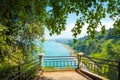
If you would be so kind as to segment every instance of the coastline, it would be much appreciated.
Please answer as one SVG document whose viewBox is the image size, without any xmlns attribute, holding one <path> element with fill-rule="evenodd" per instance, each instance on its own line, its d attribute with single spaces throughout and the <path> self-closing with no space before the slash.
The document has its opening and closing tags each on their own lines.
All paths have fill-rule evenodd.
<svg viewBox="0 0 120 80">
<path fill-rule="evenodd" d="M 63 43 L 62 44 L 63 46 L 70 51 L 70 54 L 68 55 L 72 56 L 76 56 L 74 52 L 76 51 L 74 50 L 70 47 L 70 46 Z"/>
</svg>

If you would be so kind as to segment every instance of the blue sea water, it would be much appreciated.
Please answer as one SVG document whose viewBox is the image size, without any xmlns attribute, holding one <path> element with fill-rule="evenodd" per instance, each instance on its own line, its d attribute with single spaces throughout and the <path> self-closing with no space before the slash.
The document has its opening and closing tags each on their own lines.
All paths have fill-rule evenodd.
<svg viewBox="0 0 120 80">
<path fill-rule="evenodd" d="M 54 42 L 47 41 L 44 43 L 44 47 L 45 53 L 43 53 L 43 56 L 66 56 L 70 56 L 70 51 L 66 48 L 65 47 L 63 44 Z M 43 65 L 44 67 L 53 66 L 56 68 L 66 68 L 68 66 L 72 66 L 70 67 L 75 68 L 78 66 L 74 66 L 77 64 L 75 60 L 74 62 L 73 59 L 65 59 L 65 60 L 61 58 L 58 60 L 54 59 L 56 60 L 45 60 L 45 58 L 43 58 Z M 37 43 L 38 45 L 40 44 L 38 43 Z M 54 58 L 56 57 L 52 57 Z"/>
<path fill-rule="evenodd" d="M 44 56 L 69 56 L 70 55 L 70 51 L 63 46 L 63 44 L 54 42 L 46 41 L 44 44 L 44 48 L 45 52 Z"/>
</svg>

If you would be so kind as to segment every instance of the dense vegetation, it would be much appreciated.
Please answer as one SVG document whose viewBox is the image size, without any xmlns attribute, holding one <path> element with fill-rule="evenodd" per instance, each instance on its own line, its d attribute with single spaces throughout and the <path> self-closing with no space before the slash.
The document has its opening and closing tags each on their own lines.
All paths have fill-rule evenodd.
<svg viewBox="0 0 120 80">
<path fill-rule="evenodd" d="M 100 33 L 102 32 L 98 32 L 96 35 L 96 38 L 93 40 L 92 38 L 91 40 L 89 36 L 84 36 L 86 37 L 80 38 L 79 37 L 78 42 L 77 44 L 73 44 L 73 42 L 69 40 L 67 44 L 69 44 L 72 48 L 73 46 L 73 49 L 79 52 L 82 52 L 92 57 L 100 58 L 105 59 L 115 60 L 119 60 L 120 58 L 120 40 L 119 31 L 117 31 L 114 29 L 110 29 L 105 32 L 107 33 L 103 35 L 103 34 Z"/>
<path fill-rule="evenodd" d="M 61 31 L 65 30 L 66 20 L 69 14 L 74 13 L 80 17 L 76 20 L 76 24 L 75 26 L 72 30 L 74 38 L 77 38 L 77 35 L 81 33 L 81 29 L 86 23 L 88 24 L 87 33 L 93 38 L 96 31 L 96 29 L 98 26 L 102 26 L 102 31 L 104 34 L 105 30 L 105 26 L 101 24 L 101 19 L 105 18 L 107 14 L 108 15 L 109 13 L 109 17 L 115 22 L 113 26 L 119 30 L 120 30 L 120 26 L 119 28 L 120 22 L 120 10 L 119 5 L 120 7 L 120 1 L 118 0 L 88 0 L 90 1 L 82 0 L 0 0 L 0 65 L 0 69 L 2 69 L 1 67 L 5 67 L 2 65 L 8 66 L 7 64 L 11 65 L 13 65 L 19 62 L 23 62 L 29 59 L 31 59 L 30 55 L 34 55 L 33 53 L 37 51 L 36 45 L 34 43 L 35 40 L 38 39 L 42 42 L 46 39 L 43 38 L 44 34 L 44 30 L 45 26 L 50 32 L 50 35 L 55 34 L 55 33 L 60 35 Z M 8 63 L 6 64 L 2 64 L 4 63 Z"/>
</svg>

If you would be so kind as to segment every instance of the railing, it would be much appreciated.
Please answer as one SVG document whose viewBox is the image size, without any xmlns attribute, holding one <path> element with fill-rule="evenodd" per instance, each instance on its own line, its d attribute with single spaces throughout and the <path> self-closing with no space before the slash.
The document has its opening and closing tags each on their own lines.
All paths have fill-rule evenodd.
<svg viewBox="0 0 120 80">
<path fill-rule="evenodd" d="M 42 69 L 47 70 L 62 69 L 70 69 L 77 68 L 78 62 L 78 58 L 73 56 L 44 56 L 43 59 L 43 66 L 44 68 Z"/>
<path fill-rule="evenodd" d="M 39 61 L 39 59 L 38 58 L 25 63 L 19 65 L 8 69 L 1 72 L 0 73 L 0 80 L 29 80 L 39 69 L 39 64 L 40 66 Z"/>
<path fill-rule="evenodd" d="M 0 73 L 0 80 L 30 80 L 30 79 L 36 72 L 40 70 L 40 71 L 45 70 L 53 70 L 57 69 L 55 70 L 62 69 L 76 69 L 76 68 L 82 71 L 83 70 L 94 73 L 109 79 L 112 80 L 120 80 L 120 62 L 118 61 L 105 60 L 103 59 L 91 58 L 82 54 L 78 54 L 78 57 L 70 56 L 45 56 L 39 55 L 39 60 L 38 58 L 33 60 L 19 65 L 3 71 L 1 72 Z M 95 80 L 99 80 L 98 78 Z"/>
<path fill-rule="evenodd" d="M 85 70 L 99 75 L 109 79 L 112 80 L 120 80 L 120 62 L 119 61 L 115 61 L 102 59 L 92 58 L 84 55 L 82 58 L 82 68 L 80 68 Z"/>
</svg>

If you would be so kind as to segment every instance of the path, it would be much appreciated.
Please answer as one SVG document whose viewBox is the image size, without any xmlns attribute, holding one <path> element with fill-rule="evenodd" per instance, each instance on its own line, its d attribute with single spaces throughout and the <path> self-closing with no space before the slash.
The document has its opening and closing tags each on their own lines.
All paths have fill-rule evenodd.
<svg viewBox="0 0 120 80">
<path fill-rule="evenodd" d="M 55 72 L 43 72 L 41 76 L 39 76 L 35 79 L 33 80 L 89 80 L 87 79 L 75 71 L 57 71 Z"/>
</svg>

